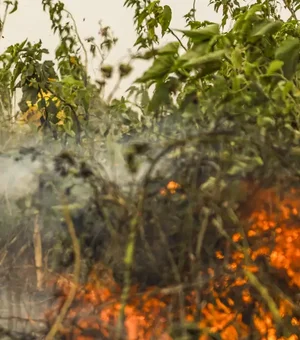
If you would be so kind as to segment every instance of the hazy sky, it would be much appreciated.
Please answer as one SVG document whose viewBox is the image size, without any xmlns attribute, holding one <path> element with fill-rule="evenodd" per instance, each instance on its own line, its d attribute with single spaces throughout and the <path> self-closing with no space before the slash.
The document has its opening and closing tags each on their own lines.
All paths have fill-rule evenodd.
<svg viewBox="0 0 300 340">
<path fill-rule="evenodd" d="M 128 50 L 133 44 L 135 37 L 133 22 L 133 10 L 123 7 L 124 0 L 63 0 L 68 10 L 72 13 L 76 20 L 80 34 L 83 39 L 92 36 L 96 37 L 99 30 L 98 21 L 102 20 L 104 24 L 112 27 L 115 36 L 119 38 L 118 44 L 111 53 L 109 60 L 112 64 L 117 63 L 120 59 L 128 54 Z M 51 33 L 50 22 L 47 13 L 44 13 L 42 9 L 41 0 L 20 0 L 18 11 L 8 17 L 4 30 L 4 38 L 0 42 L 0 54 L 8 46 L 22 41 L 27 38 L 32 42 L 36 42 L 40 39 L 43 41 L 44 47 L 48 48 L 53 57 L 54 49 L 58 44 L 58 38 Z M 171 25 L 172 28 L 183 28 L 185 24 L 183 17 L 192 7 L 193 0 L 161 0 L 161 4 L 167 4 L 171 6 L 173 11 L 173 19 Z M 218 22 L 220 21 L 220 15 L 214 12 L 212 6 L 208 6 L 209 0 L 197 0 L 197 20 L 208 20 Z M 122 93 L 130 85 L 132 80 L 139 76 L 145 67 L 145 63 L 141 62 L 135 62 L 134 66 L 135 70 L 131 77 L 124 82 L 119 93 Z M 93 78 L 99 78 L 99 60 L 94 60 L 89 62 L 90 73 Z M 3 9 L 0 14 L 3 16 Z"/>
<path fill-rule="evenodd" d="M 118 44 L 111 53 L 109 60 L 112 63 L 117 63 L 120 59 L 128 54 L 128 49 L 133 45 L 135 37 L 133 22 L 133 10 L 123 7 L 124 0 L 64 0 L 67 9 L 72 13 L 75 18 L 82 38 L 93 36 L 97 37 L 99 29 L 98 23 L 100 19 L 106 25 L 111 26 L 115 36 L 119 38 Z M 4 31 L 4 38 L 0 43 L 0 52 L 12 44 L 22 41 L 27 38 L 33 42 L 37 42 L 40 38 L 47 49 L 48 48 L 52 55 L 58 43 L 58 38 L 51 33 L 50 23 L 47 13 L 44 13 L 42 9 L 41 0 L 19 0 L 19 10 L 13 14 L 8 16 Z M 173 18 L 171 26 L 174 28 L 183 28 L 185 23 L 183 17 L 189 10 L 192 6 L 192 0 L 162 0 L 161 3 L 171 5 L 173 12 Z M 208 5 L 209 0 L 197 0 L 198 19 L 203 20 L 220 21 L 220 16 L 214 12 L 212 7 Z M 140 62 L 134 64 L 135 70 L 131 77 L 124 82 L 121 87 L 120 94 L 131 84 L 131 80 L 135 79 L 142 72 L 145 67 L 144 63 Z M 93 60 L 89 65 L 91 74 L 93 78 L 97 78 L 99 74 L 97 69 L 99 65 L 99 60 Z M 1 12 L 3 16 L 3 9 Z"/>
</svg>

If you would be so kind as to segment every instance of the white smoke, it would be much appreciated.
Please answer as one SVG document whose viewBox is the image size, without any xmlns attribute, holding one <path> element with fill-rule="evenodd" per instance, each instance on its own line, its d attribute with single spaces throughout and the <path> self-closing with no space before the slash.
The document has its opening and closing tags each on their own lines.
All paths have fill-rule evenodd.
<svg viewBox="0 0 300 340">
<path fill-rule="evenodd" d="M 37 190 L 38 184 L 37 178 L 39 171 L 41 167 L 41 162 L 38 160 L 32 160 L 31 155 L 25 156 L 21 158 L 16 160 L 16 158 L 12 156 L 0 156 L 0 197 L 10 198 L 8 199 L 16 200 L 20 198 L 31 194 Z"/>
</svg>

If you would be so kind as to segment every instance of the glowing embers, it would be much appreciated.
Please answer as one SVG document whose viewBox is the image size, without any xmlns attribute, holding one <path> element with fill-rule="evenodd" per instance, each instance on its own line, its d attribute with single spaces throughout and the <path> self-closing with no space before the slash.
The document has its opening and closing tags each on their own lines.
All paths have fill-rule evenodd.
<svg viewBox="0 0 300 340">
<path fill-rule="evenodd" d="M 180 184 L 174 181 L 170 181 L 165 187 L 160 190 L 160 194 L 164 196 L 168 195 L 169 194 L 174 194 L 178 191 L 177 190 L 181 188 Z"/>
<path fill-rule="evenodd" d="M 251 227 L 248 232 L 249 240 L 253 239 L 252 243 L 261 245 L 253 250 L 252 257 L 254 260 L 260 255 L 266 255 L 269 259 L 270 266 L 282 271 L 286 273 L 290 279 L 288 284 L 300 287 L 300 204 L 299 193 L 292 189 L 287 197 L 280 201 L 278 196 L 274 195 L 274 191 L 269 190 L 261 194 L 261 200 L 264 194 L 266 197 L 272 197 L 269 211 L 261 208 L 254 211 L 250 219 Z"/>
<path fill-rule="evenodd" d="M 78 287 L 76 296 L 64 322 L 63 327 L 60 333 L 67 339 L 85 340 L 100 339 L 114 339 L 115 332 L 121 306 L 120 301 L 121 291 L 114 281 L 111 275 L 102 271 L 102 275 L 106 275 L 105 281 L 102 277 L 96 278 L 94 272 L 89 278 L 89 282 L 83 287 Z M 150 288 L 145 294 L 137 294 L 137 290 L 133 287 L 130 292 L 130 298 L 128 303 L 125 308 L 125 321 L 124 325 L 128 340 L 149 339 L 172 340 L 166 332 L 167 310 L 167 302 L 159 295 L 152 296 L 152 291 Z M 53 323 L 63 304 L 67 297 L 71 282 L 66 279 L 61 279 L 55 282 L 61 296 L 57 300 L 56 304 L 46 313 L 46 319 L 51 323 Z"/>
</svg>

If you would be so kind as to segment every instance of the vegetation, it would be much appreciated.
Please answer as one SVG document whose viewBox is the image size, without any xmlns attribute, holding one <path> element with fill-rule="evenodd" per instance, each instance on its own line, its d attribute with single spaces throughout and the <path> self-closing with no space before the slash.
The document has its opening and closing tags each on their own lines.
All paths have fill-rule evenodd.
<svg viewBox="0 0 300 340">
<path fill-rule="evenodd" d="M 9 154 L 5 144 L 2 164 L 22 164 L 16 170 L 22 172 L 32 167 L 21 162 L 28 160 L 37 165 L 38 173 L 31 180 L 32 188 L 19 195 L 7 184 L 1 195 L 1 244 L 0 265 L 4 274 L 18 262 L 33 266 L 37 289 L 42 290 L 54 280 L 60 295 L 56 304 L 47 310 L 46 338 L 85 339 L 298 339 L 300 318 L 299 301 L 300 274 L 299 233 L 300 190 L 299 186 L 300 164 L 300 28 L 297 18 L 299 1 L 283 1 L 291 17 L 287 20 L 281 19 L 279 2 L 273 1 L 257 1 L 249 5 L 233 0 L 211 0 L 210 5 L 222 13 L 222 24 L 197 20 L 196 1 L 185 17 L 187 27 L 172 29 L 172 8 L 157 1 L 126 0 L 123 5 L 134 9 L 135 41 L 136 52 L 120 65 L 107 65 L 107 56 L 117 41 L 109 27 L 101 27 L 100 43 L 93 36 L 83 41 L 79 35 L 74 18 L 61 1 L 41 0 L 42 9 L 49 14 L 53 32 L 61 38 L 53 60 L 43 60 L 47 52 L 42 43 L 33 44 L 27 40 L 8 48 L 0 57 L 2 129 L 16 141 L 26 125 L 31 129 L 22 135 L 22 148 Z M 151 64 L 120 99 L 113 93 L 103 96 L 106 83 L 114 73 L 118 74 L 117 86 L 131 73 L 135 59 L 148 60 Z M 101 78 L 93 83 L 87 71 L 88 54 L 101 56 Z M 5 1 L 6 9 L 1 26 L 3 30 L 7 14 L 17 10 L 18 1 Z M 15 89 L 23 90 L 18 113 L 12 111 Z M 37 135 L 40 141 L 31 148 L 26 143 Z M 162 47 L 159 40 L 167 35 L 173 39 Z M 0 334 L 15 336 L 14 332 L 0 329 Z M 91 312 L 87 317 L 81 315 L 83 309 Z M 58 279 L 56 273 L 64 274 L 64 279 Z M 113 169 L 120 178 L 114 180 Z M 225 29 L 229 21 L 232 28 Z M 109 168 L 108 159 L 114 164 Z"/>
</svg>

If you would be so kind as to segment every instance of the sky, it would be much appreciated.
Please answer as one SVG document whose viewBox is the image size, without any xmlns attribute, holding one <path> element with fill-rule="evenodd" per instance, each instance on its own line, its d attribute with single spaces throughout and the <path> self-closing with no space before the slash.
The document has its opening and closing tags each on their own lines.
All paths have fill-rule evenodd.
<svg viewBox="0 0 300 340">
<path fill-rule="evenodd" d="M 65 6 L 72 14 L 76 21 L 80 35 L 82 39 L 92 36 L 97 37 L 99 30 L 99 20 L 111 27 L 115 35 L 119 40 L 116 46 L 109 57 L 108 62 L 114 65 L 128 55 L 128 50 L 132 47 L 136 37 L 133 24 L 133 10 L 123 7 L 124 0 L 63 0 Z M 50 53 L 50 58 L 53 58 L 55 49 L 57 47 L 59 40 L 51 31 L 51 24 L 47 14 L 42 9 L 41 0 L 19 0 L 19 7 L 18 11 L 9 16 L 5 25 L 3 37 L 0 41 L 0 54 L 9 46 L 16 43 L 21 42 L 27 38 L 32 42 L 37 42 L 41 39 L 45 48 L 49 49 Z M 171 28 L 184 28 L 185 24 L 183 17 L 192 7 L 194 0 L 161 0 L 161 4 L 171 6 L 173 13 L 173 18 L 171 24 Z M 214 12 L 213 7 L 209 5 L 209 0 L 197 0 L 196 4 L 197 14 L 196 16 L 199 21 L 207 20 L 220 23 L 221 15 Z M 132 83 L 145 69 L 148 65 L 143 62 L 134 61 L 134 72 L 122 83 L 117 95 L 123 94 Z M 99 79 L 99 60 L 89 60 L 89 68 L 90 74 L 93 79 Z M 0 0 L 0 15 L 3 16 L 3 1 Z M 108 87 L 113 88 L 115 80 Z"/>
<path fill-rule="evenodd" d="M 99 20 L 111 27 L 115 35 L 119 40 L 116 46 L 110 55 L 108 61 L 112 64 L 116 64 L 130 53 L 127 52 L 133 45 L 136 37 L 133 24 L 133 10 L 123 7 L 124 0 L 64 0 L 65 5 L 75 18 L 81 38 L 86 38 L 92 36 L 97 37 L 99 30 Z M 18 11 L 8 16 L 3 33 L 4 38 L 0 42 L 0 54 L 9 46 L 16 43 L 21 42 L 27 38 L 32 42 L 37 42 L 41 39 L 45 48 L 51 52 L 50 57 L 54 57 L 54 51 L 58 44 L 59 40 L 51 31 L 50 21 L 47 14 L 42 9 L 41 0 L 20 0 Z M 172 28 L 184 28 L 185 23 L 183 17 L 192 7 L 193 0 L 161 0 L 162 5 L 169 4 L 173 11 Z M 209 0 L 197 0 L 197 16 L 198 20 L 220 21 L 220 16 L 214 12 L 212 7 L 208 5 Z M 132 81 L 138 77 L 144 71 L 147 66 L 144 62 L 135 62 L 133 74 L 121 84 L 118 94 L 123 94 L 126 89 L 131 85 Z M 99 78 L 99 60 L 89 60 L 89 68 L 90 74 L 93 79 Z M 3 16 L 3 4 L 0 14 Z M 111 89 L 115 82 L 113 82 L 109 85 Z"/>
</svg>

